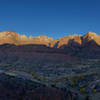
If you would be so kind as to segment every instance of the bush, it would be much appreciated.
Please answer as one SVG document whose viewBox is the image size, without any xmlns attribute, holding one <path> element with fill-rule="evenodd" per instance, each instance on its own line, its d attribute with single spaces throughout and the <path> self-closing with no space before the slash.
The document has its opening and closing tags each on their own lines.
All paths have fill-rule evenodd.
<svg viewBox="0 0 100 100">
<path fill-rule="evenodd" d="M 84 88 L 80 88 L 80 92 L 82 93 L 86 93 L 86 89 Z"/>
<path fill-rule="evenodd" d="M 77 85 L 78 81 L 77 83 L 77 80 L 73 80 L 70 84 L 72 87 Z"/>
<path fill-rule="evenodd" d="M 93 93 L 96 93 L 97 92 L 95 88 L 93 91 Z"/>
</svg>

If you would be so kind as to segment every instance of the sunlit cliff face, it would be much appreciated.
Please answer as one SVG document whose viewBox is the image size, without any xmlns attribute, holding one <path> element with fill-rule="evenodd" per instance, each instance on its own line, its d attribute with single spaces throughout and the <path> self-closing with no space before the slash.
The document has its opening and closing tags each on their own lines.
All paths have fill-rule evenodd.
<svg viewBox="0 0 100 100">
<path fill-rule="evenodd" d="M 91 32 L 89 32 L 83 36 L 83 42 L 86 43 L 89 41 L 94 40 L 99 46 L 100 44 L 100 35 L 95 34 L 97 33 Z"/>
<path fill-rule="evenodd" d="M 28 37 L 25 35 L 21 35 L 15 32 L 11 31 L 7 31 L 5 32 L 0 32 L 0 44 L 8 43 L 17 45 L 30 44 L 44 44 L 48 46 L 49 42 L 53 41 L 52 40 L 52 39 L 53 38 L 44 36 L 32 37 L 33 36 Z"/>
<path fill-rule="evenodd" d="M 56 40 L 54 40 L 50 37 L 45 36 L 45 35 L 34 37 L 30 36 L 28 37 L 25 35 L 21 35 L 13 31 L 7 31 L 5 32 L 0 32 L 0 44 L 4 44 L 6 43 L 18 45 L 31 44 L 39 44 L 46 45 L 46 46 L 59 48 L 63 46 L 63 45 L 68 46 L 76 45 L 74 46 L 80 45 L 78 46 L 84 45 L 90 41 L 92 40 L 95 41 L 99 46 L 100 44 L 100 35 L 97 35 L 97 34 L 93 32 L 89 32 L 83 36 L 81 36 L 77 34 L 66 36 Z"/>
</svg>

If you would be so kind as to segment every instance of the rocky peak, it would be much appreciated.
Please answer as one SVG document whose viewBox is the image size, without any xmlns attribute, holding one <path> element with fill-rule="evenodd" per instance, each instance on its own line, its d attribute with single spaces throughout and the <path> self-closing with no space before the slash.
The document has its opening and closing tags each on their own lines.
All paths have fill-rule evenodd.
<svg viewBox="0 0 100 100">
<path fill-rule="evenodd" d="M 35 37 L 40 40 L 45 40 L 43 41 L 48 40 L 46 41 L 54 40 L 50 37 L 48 37 L 44 35 L 40 35 L 42 36 Z"/>
<path fill-rule="evenodd" d="M 14 38 L 12 39 L 17 38 L 18 38 L 18 36 L 19 34 L 13 31 L 8 31 L 4 32 L 0 32 L 0 38 Z"/>
<path fill-rule="evenodd" d="M 81 45 L 82 41 L 81 38 L 82 37 L 77 34 L 73 34 L 75 35 L 70 35 L 60 38 L 59 42 L 57 47 L 60 48 L 61 47 L 62 49 L 64 45 L 64 47 L 67 46 L 72 46 L 74 43 L 76 45 L 77 44 Z"/>
<path fill-rule="evenodd" d="M 19 36 L 21 40 L 27 40 L 28 39 L 26 35 L 21 35 Z"/>
<path fill-rule="evenodd" d="M 33 35 L 29 36 L 29 38 L 30 40 L 34 38 L 31 36 Z"/>
<path fill-rule="evenodd" d="M 82 37 L 83 45 L 87 44 L 88 42 L 93 41 L 97 43 L 99 46 L 100 44 L 100 36 L 93 32 L 89 32 Z"/>
<path fill-rule="evenodd" d="M 92 32 L 89 32 L 82 37 L 85 39 L 86 39 L 90 40 L 95 38 L 96 37 L 97 39 L 98 35 L 96 33 Z"/>
<path fill-rule="evenodd" d="M 13 31 L 7 31 L 3 33 L 7 36 L 15 36 L 13 37 L 18 36 L 18 35 L 19 34 Z"/>
</svg>

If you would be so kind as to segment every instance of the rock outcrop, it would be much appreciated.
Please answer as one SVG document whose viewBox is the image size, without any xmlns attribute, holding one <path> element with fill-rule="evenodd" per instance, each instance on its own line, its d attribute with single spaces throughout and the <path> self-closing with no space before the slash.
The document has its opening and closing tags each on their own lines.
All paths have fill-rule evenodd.
<svg viewBox="0 0 100 100">
<path fill-rule="evenodd" d="M 94 41 L 98 44 L 96 45 L 100 45 L 100 35 L 95 34 L 97 33 L 91 32 L 89 32 L 83 36 L 82 39 L 83 43 L 81 44 L 86 45 L 88 42 L 93 41 Z"/>
</svg>

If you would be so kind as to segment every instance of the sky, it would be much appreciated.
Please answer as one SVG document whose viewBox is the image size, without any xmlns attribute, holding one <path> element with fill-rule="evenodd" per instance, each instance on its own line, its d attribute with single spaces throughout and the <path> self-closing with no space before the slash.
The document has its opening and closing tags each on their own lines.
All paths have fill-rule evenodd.
<svg viewBox="0 0 100 100">
<path fill-rule="evenodd" d="M 32 35 L 33 36 L 46 35 L 55 39 L 58 38 L 71 34 L 80 34 L 84 35 L 86 33 L 90 31 L 95 32 L 99 34 L 100 32 L 100 0 L 0 0 L 0 32 L 10 30 L 15 31 L 21 34 L 25 34 L 28 36 Z"/>
</svg>

